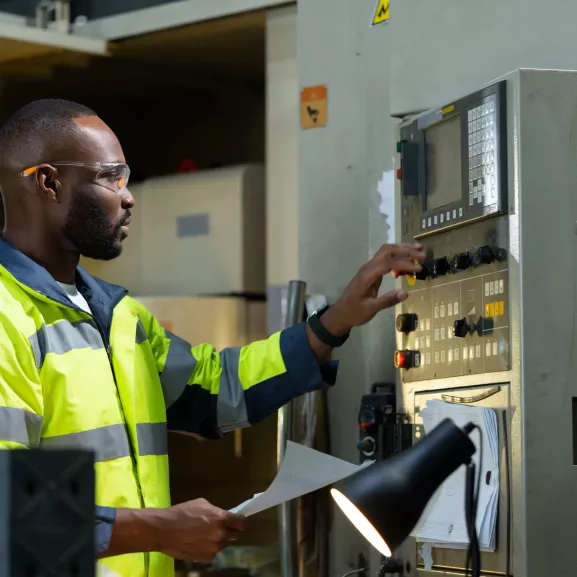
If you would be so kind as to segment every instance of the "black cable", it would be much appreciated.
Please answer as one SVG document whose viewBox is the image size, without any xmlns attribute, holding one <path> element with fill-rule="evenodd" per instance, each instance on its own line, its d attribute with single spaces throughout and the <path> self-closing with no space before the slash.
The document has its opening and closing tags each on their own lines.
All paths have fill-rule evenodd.
<svg viewBox="0 0 577 577">
<path fill-rule="evenodd" d="M 468 466 L 467 470 L 465 506 L 466 521 L 469 538 L 469 545 L 467 553 L 466 576 L 469 576 L 469 563 L 472 567 L 472 577 L 480 577 L 481 570 L 480 551 L 476 526 L 476 522 L 477 516 L 481 482 L 483 455 L 483 439 L 482 430 L 474 424 L 473 428 L 478 429 L 480 438 L 479 464 L 478 469 L 472 461 Z M 477 468 L 477 483 L 475 488 L 475 472 Z"/>
<path fill-rule="evenodd" d="M 511 540 L 511 525 L 512 521 L 511 514 L 511 482 L 510 465 L 509 452 L 508 429 L 507 411 L 503 411 L 502 415 L 503 417 L 503 424 L 506 473 L 507 485 L 507 522 L 506 537 L 507 541 L 506 550 L 506 568 L 505 577 L 510 577 Z"/>
</svg>

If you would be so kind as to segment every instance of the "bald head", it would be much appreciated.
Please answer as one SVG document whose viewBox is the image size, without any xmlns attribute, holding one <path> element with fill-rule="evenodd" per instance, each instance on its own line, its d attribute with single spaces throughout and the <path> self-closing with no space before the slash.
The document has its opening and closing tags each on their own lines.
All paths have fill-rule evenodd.
<svg viewBox="0 0 577 577">
<path fill-rule="evenodd" d="M 0 172 L 17 170 L 45 162 L 53 161 L 56 157 L 50 158 L 50 155 L 58 155 L 62 149 L 66 147 L 70 140 L 78 136 L 78 126 L 74 121 L 78 119 L 98 116 L 95 112 L 87 107 L 71 101 L 56 99 L 44 99 L 31 102 L 14 113 L 0 128 Z"/>
<path fill-rule="evenodd" d="M 126 164 L 121 146 L 112 130 L 90 109 L 80 104 L 63 100 L 37 100 L 20 109 L 0 128 L 0 181 L 5 211 L 4 237 L 18 247 L 24 242 L 23 234 L 35 235 L 35 239 L 24 241 L 37 246 L 27 248 L 28 254 L 50 249 L 54 254 L 64 252 L 102 259 L 113 258 L 121 253 L 121 242 L 127 233 L 127 225 L 134 199 L 126 187 L 130 172 Z"/>
</svg>

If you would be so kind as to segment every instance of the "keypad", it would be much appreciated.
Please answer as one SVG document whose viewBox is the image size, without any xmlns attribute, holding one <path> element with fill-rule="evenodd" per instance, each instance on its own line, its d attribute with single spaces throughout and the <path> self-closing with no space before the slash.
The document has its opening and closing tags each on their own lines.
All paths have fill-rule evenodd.
<svg viewBox="0 0 577 577">
<path fill-rule="evenodd" d="M 491 95 L 483 100 L 478 106 L 468 111 L 469 174 L 469 207 L 485 203 L 489 205 L 494 203 L 497 197 L 496 182 L 497 165 L 496 152 L 496 115 L 495 96 Z"/>
</svg>

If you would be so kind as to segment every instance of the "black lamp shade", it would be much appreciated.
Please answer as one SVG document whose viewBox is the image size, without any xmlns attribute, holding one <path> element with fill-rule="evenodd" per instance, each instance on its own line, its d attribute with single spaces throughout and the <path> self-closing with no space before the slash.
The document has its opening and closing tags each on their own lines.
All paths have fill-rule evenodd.
<svg viewBox="0 0 577 577">
<path fill-rule="evenodd" d="M 388 556 L 404 542 L 418 522 L 427 504 L 440 485 L 460 466 L 469 462 L 476 449 L 468 435 L 467 426 L 464 431 L 447 418 L 414 447 L 390 459 L 377 462 L 343 481 L 338 490 L 332 488 L 331 493 L 337 504 L 358 529 L 383 555 Z"/>
</svg>

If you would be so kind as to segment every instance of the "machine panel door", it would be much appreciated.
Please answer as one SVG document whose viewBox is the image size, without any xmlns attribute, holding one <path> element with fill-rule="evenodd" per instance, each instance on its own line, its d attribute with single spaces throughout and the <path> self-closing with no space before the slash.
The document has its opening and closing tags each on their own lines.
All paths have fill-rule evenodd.
<svg viewBox="0 0 577 577">
<path fill-rule="evenodd" d="M 507 525 L 511 514 L 509 507 L 510 500 L 508 486 L 510 455 L 506 447 L 510 447 L 509 437 L 510 405 L 510 387 L 508 383 L 483 385 L 474 387 L 450 388 L 428 391 L 417 392 L 413 395 L 414 435 L 414 443 L 418 442 L 425 433 L 420 411 L 425 408 L 428 401 L 433 399 L 470 406 L 482 406 L 496 410 L 499 439 L 499 498 L 496 537 L 496 550 L 492 552 L 481 552 L 481 564 L 484 575 L 506 575 L 507 559 L 511 557 L 507 546 L 511 528 Z M 466 550 L 462 550 L 435 545 L 432 550 L 433 564 L 431 570 L 426 570 L 423 559 L 419 552 L 423 543 L 415 543 L 417 565 L 417 576 L 422 577 L 434 577 L 440 574 L 451 575 L 463 575 L 466 563 Z"/>
</svg>

